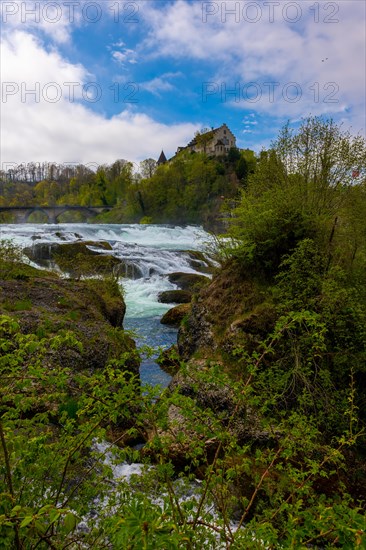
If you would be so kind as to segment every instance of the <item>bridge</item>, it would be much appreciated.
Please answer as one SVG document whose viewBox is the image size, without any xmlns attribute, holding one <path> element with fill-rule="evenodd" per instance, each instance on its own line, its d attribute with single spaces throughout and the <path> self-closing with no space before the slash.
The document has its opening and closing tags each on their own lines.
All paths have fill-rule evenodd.
<svg viewBox="0 0 366 550">
<path fill-rule="evenodd" d="M 47 217 L 47 223 L 53 224 L 57 224 L 59 216 L 67 212 L 72 211 L 80 212 L 84 214 L 86 219 L 93 217 L 101 213 L 106 212 L 113 208 L 109 206 L 74 206 L 64 205 L 62 206 L 16 206 L 12 207 L 8 206 L 0 206 L 0 214 L 3 212 L 12 214 L 15 223 L 27 223 L 31 214 L 38 212 L 45 214 Z"/>
</svg>

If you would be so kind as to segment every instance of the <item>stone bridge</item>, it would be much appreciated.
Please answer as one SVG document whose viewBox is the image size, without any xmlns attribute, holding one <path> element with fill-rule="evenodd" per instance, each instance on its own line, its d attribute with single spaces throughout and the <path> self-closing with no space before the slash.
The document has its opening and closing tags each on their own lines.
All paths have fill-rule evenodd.
<svg viewBox="0 0 366 550">
<path fill-rule="evenodd" d="M 86 219 L 93 217 L 103 212 L 109 211 L 113 207 L 107 206 L 71 206 L 65 205 L 63 206 L 18 206 L 10 207 L 0 206 L 0 214 L 3 212 L 12 214 L 14 218 L 14 223 L 27 223 L 30 215 L 36 212 L 40 212 L 46 215 L 48 223 L 53 224 L 58 224 L 58 217 L 66 212 L 75 211 L 83 213 Z"/>
</svg>

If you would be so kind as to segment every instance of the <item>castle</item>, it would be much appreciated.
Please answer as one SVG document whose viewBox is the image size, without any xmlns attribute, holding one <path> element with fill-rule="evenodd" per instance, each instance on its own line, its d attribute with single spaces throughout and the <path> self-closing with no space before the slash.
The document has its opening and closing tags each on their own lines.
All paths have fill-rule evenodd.
<svg viewBox="0 0 366 550">
<path fill-rule="evenodd" d="M 202 134 L 198 134 L 184 147 L 178 147 L 177 152 L 178 153 L 183 150 L 189 150 L 193 152 L 203 152 L 210 156 L 221 156 L 226 155 L 231 148 L 236 146 L 236 138 L 225 123 L 215 129 L 214 128 Z"/>
<path fill-rule="evenodd" d="M 185 147 L 178 147 L 176 154 L 177 154 L 185 150 L 198 153 L 205 153 L 210 156 L 223 156 L 227 154 L 231 148 L 236 148 L 236 137 L 224 122 L 220 127 L 213 129 L 203 133 L 198 133 Z M 166 157 L 163 151 L 162 151 L 156 165 L 166 164 L 167 160 Z"/>
</svg>

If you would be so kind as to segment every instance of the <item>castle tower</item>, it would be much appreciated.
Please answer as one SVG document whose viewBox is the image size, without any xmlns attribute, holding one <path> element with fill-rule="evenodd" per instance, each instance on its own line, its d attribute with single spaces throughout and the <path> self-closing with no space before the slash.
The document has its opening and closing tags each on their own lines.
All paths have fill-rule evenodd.
<svg viewBox="0 0 366 550">
<path fill-rule="evenodd" d="M 165 155 L 163 149 L 162 151 L 157 162 L 157 164 L 158 166 L 167 162 L 167 159 Z"/>
</svg>

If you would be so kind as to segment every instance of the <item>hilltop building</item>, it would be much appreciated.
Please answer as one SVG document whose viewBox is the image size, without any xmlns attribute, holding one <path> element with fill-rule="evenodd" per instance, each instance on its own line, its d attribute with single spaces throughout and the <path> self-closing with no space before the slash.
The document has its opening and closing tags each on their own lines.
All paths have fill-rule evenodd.
<svg viewBox="0 0 366 550">
<path fill-rule="evenodd" d="M 167 162 L 167 159 L 163 150 L 162 151 L 157 162 L 157 164 L 158 166 Z"/>
<path fill-rule="evenodd" d="M 213 128 L 209 131 L 196 136 L 184 147 L 178 147 L 177 152 L 178 153 L 183 150 L 189 150 L 193 152 L 203 152 L 211 156 L 222 156 L 227 154 L 232 147 L 236 147 L 236 137 L 225 123 L 215 129 Z"/>
</svg>

